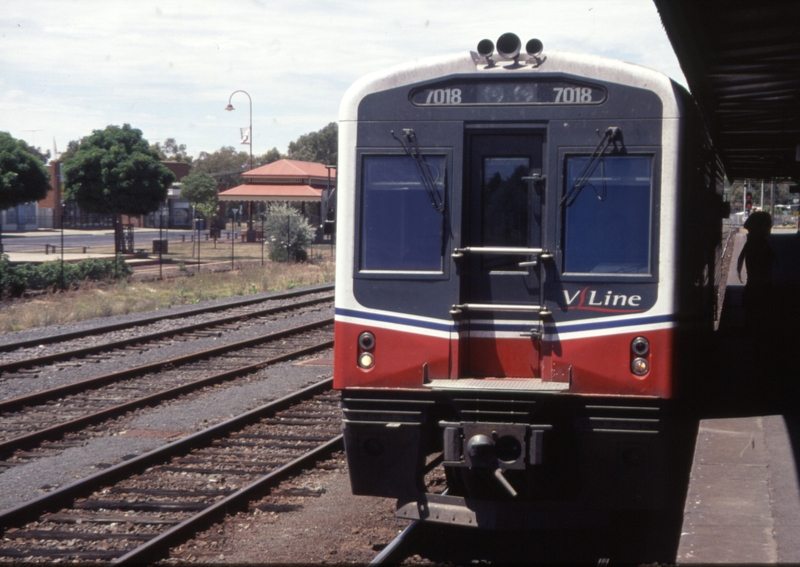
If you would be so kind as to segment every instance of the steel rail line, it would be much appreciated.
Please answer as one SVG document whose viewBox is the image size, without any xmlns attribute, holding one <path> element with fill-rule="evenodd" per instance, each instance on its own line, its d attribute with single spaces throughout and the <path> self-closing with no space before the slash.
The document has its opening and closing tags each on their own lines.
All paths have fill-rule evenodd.
<svg viewBox="0 0 800 567">
<path fill-rule="evenodd" d="M 138 336 L 46 355 L 39 357 L 4 363 L 0 363 L 0 374 L 34 366 L 40 366 L 74 358 L 81 358 L 101 352 L 117 350 L 136 344 L 146 343 L 172 336 L 190 333 L 196 331 L 256 317 L 294 309 L 312 306 L 321 303 L 332 301 L 332 296 L 325 297 L 262 309 L 251 313 L 233 315 L 211 321 L 201 322 Z"/>
<path fill-rule="evenodd" d="M 0 513 L 0 530 L 5 537 L 14 536 L 7 530 L 37 520 L 44 514 L 73 506 L 76 499 L 88 497 L 101 488 L 120 482 L 179 455 L 184 455 L 193 449 L 211 446 L 213 442 L 289 408 L 302 401 L 330 390 L 333 378 L 329 378 L 189 436 L 113 466 L 47 494 Z M 230 513 L 238 511 L 249 502 L 264 495 L 269 487 L 314 462 L 342 448 L 342 435 L 336 435 L 327 439 L 309 451 L 261 476 L 253 482 L 216 502 L 210 503 L 197 513 L 159 534 L 154 534 L 143 544 L 116 557 L 113 562 L 119 564 L 151 562 L 162 558 L 171 546 L 185 540 Z M 84 538 L 75 532 L 75 539 L 117 539 L 139 540 L 146 539 L 144 534 L 125 534 L 115 537 L 115 534 L 89 534 Z M 69 551 L 54 549 L 51 558 L 69 555 Z M 37 531 L 30 537 L 39 538 L 43 535 Z M 12 557 L 10 550 L 5 550 L 5 557 Z M 98 559 L 109 555 L 98 552 Z M 141 523 L 165 523 L 157 521 L 149 522 L 145 519 Z M 92 552 L 87 553 L 82 558 L 87 559 Z M 17 556 L 26 556 L 23 550 Z"/>
<path fill-rule="evenodd" d="M 142 397 L 17 437 L 0 442 L 0 455 L 33 446 L 45 440 L 58 438 L 64 434 L 122 414 L 128 411 L 163 401 L 199 388 L 252 373 L 266 366 L 322 350 L 333 346 L 334 341 L 330 340 L 259 362 L 223 372 Z M 334 319 L 329 318 L 242 341 L 171 359 L 141 366 L 24 396 L 0 403 L 0 411 L 11 411 L 95 388 L 110 383 L 158 371 L 166 367 L 178 366 L 264 343 L 310 331 L 332 324 Z"/>
<path fill-rule="evenodd" d="M 44 344 L 50 344 L 124 329 L 136 326 L 142 326 L 169 319 L 177 319 L 240 307 L 268 301 L 287 299 L 304 295 L 334 290 L 333 284 L 325 284 L 311 288 L 306 288 L 280 293 L 266 297 L 244 299 L 217 305 L 200 307 L 176 313 L 151 315 L 132 321 L 110 324 L 94 328 L 56 334 L 46 337 L 18 341 L 0 344 L 0 352 L 6 352 L 23 348 L 34 347 Z"/>
</svg>

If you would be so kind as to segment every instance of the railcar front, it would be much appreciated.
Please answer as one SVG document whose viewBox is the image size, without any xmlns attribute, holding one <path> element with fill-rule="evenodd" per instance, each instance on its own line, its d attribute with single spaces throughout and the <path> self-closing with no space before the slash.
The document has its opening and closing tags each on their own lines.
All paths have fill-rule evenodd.
<svg viewBox="0 0 800 567">
<path fill-rule="evenodd" d="M 335 345 L 335 387 L 342 390 L 346 449 L 353 493 L 397 498 L 400 516 L 492 528 L 552 526 L 604 520 L 610 510 L 661 510 L 670 496 L 670 475 L 678 474 L 671 450 L 684 445 L 673 415 L 684 351 L 709 329 L 708 286 L 713 234 L 682 224 L 679 212 L 714 188 L 696 183 L 688 189 L 682 149 L 689 131 L 684 92 L 665 76 L 636 66 L 593 56 L 534 52 L 527 57 L 501 52 L 502 61 L 493 53 L 468 53 L 430 59 L 367 76 L 350 88 L 340 108 Z M 424 479 L 429 461 L 439 453 L 450 487 L 447 495 L 428 493 Z M 688 234 L 704 234 L 688 245 L 680 239 Z"/>
</svg>

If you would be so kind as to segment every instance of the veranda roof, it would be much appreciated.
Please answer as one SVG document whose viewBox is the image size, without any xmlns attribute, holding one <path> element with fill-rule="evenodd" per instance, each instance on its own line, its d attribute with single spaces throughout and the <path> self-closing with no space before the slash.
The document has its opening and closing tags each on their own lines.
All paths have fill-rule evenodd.
<svg viewBox="0 0 800 567">
<path fill-rule="evenodd" d="M 320 202 L 322 190 L 306 185 L 249 184 L 245 183 L 219 193 L 219 201 L 257 201 L 270 202 L 274 201 L 309 202 Z"/>
</svg>

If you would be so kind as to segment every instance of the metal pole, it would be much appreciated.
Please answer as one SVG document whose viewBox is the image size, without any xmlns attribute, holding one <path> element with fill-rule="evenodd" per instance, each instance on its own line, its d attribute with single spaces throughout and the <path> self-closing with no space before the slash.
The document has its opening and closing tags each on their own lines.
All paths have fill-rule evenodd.
<svg viewBox="0 0 800 567">
<path fill-rule="evenodd" d="M 235 270 L 234 269 L 234 249 L 236 236 L 235 231 L 236 220 L 235 219 L 236 215 L 236 211 L 234 208 L 232 211 L 232 227 L 231 234 L 232 238 L 231 259 L 231 271 Z"/>
<path fill-rule="evenodd" d="M 746 178 L 744 182 L 743 199 L 743 203 L 744 219 L 746 220 L 749 215 L 749 212 L 746 207 L 747 199 L 747 193 L 749 189 L 748 182 Z"/>
<path fill-rule="evenodd" d="M 60 273 L 61 281 L 61 289 L 63 290 L 65 289 L 64 268 L 64 228 L 62 222 L 60 233 L 61 257 Z"/>
<path fill-rule="evenodd" d="M 763 211 L 764 209 L 764 182 L 762 178 L 761 182 L 760 201 L 760 210 Z"/>
<path fill-rule="evenodd" d="M 163 205 L 159 211 L 160 222 L 159 231 L 159 280 L 163 279 L 163 224 L 164 210 Z"/>
<path fill-rule="evenodd" d="M 199 275 L 200 269 L 200 245 L 201 245 L 200 241 L 201 239 L 199 219 L 196 218 L 195 221 L 197 228 L 197 249 L 198 253 L 197 262 L 197 271 Z"/>
<path fill-rule="evenodd" d="M 252 157 L 252 98 L 245 90 L 236 90 L 230 95 L 228 104 L 226 110 L 232 111 L 234 108 L 231 103 L 232 97 L 235 94 L 240 92 L 248 96 L 249 104 L 249 130 L 248 134 L 249 156 L 249 170 L 253 170 Z M 252 216 L 249 212 L 248 226 L 248 230 L 252 230 Z"/>
<path fill-rule="evenodd" d="M 775 216 L 775 179 L 772 177 L 770 187 L 770 208 L 771 214 L 773 218 L 773 223 Z"/>
</svg>

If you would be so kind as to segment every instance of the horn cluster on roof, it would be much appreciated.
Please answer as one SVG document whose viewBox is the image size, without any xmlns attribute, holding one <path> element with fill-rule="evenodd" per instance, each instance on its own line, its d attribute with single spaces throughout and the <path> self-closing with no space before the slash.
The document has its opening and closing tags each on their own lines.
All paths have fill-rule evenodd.
<svg viewBox="0 0 800 567">
<path fill-rule="evenodd" d="M 502 60 L 512 61 L 515 63 L 510 67 L 520 67 L 527 63 L 533 66 L 538 66 L 547 58 L 542 54 L 543 48 L 543 44 L 541 40 L 534 38 L 529 40 L 526 44 L 525 48 L 528 56 L 524 63 L 520 63 L 521 41 L 517 35 L 512 33 L 505 33 L 498 38 L 496 45 L 498 58 Z M 492 58 L 495 52 L 495 43 L 488 39 L 482 39 L 477 46 L 477 54 L 487 62 L 487 67 L 493 67 L 495 64 Z"/>
</svg>

